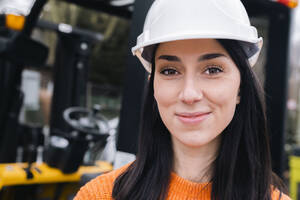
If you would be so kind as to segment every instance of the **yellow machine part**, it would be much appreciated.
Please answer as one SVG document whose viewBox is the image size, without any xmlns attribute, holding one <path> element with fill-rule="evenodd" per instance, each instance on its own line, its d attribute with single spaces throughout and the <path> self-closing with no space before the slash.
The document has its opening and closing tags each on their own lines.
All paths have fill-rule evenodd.
<svg viewBox="0 0 300 200">
<path fill-rule="evenodd" d="M 25 163 L 0 164 L 0 191 L 3 187 L 8 186 L 26 185 L 35 184 L 44 184 L 66 182 L 79 182 L 81 176 L 85 174 L 89 174 L 104 173 L 112 170 L 112 165 L 106 162 L 98 161 L 95 165 L 91 166 L 82 166 L 74 173 L 70 174 L 66 174 L 62 173 L 59 169 L 50 167 L 44 163 L 33 163 L 31 169 L 33 175 L 33 179 L 27 179 L 27 175 L 24 169 L 29 165 Z"/>
<path fill-rule="evenodd" d="M 79 189 L 82 185 L 78 183 L 68 182 L 70 183 L 62 183 L 61 185 L 57 183 L 47 184 L 41 184 L 37 186 L 32 186 L 35 188 L 30 188 L 31 185 L 22 186 L 24 190 L 20 190 L 20 188 L 10 187 L 4 187 L 1 194 L 0 199 L 7 200 L 14 200 L 19 199 L 17 193 L 21 193 L 24 197 L 24 199 L 28 200 L 29 198 L 28 197 L 26 193 L 24 194 L 25 189 L 28 193 L 35 192 L 34 197 L 29 200 L 48 200 L 52 199 L 63 200 L 69 200 L 73 198 L 76 194 L 79 190 Z M 57 198 L 56 194 L 58 189 L 60 190 L 61 188 L 61 192 Z"/>
<path fill-rule="evenodd" d="M 24 16 L 20 16 L 11 14 L 7 14 L 6 17 L 6 27 L 13 30 L 19 31 L 23 29 L 25 22 L 25 18 Z"/>
<path fill-rule="evenodd" d="M 300 157 L 298 156 L 290 156 L 289 167 L 290 165 L 290 195 L 293 200 L 296 200 L 298 195 L 298 184 L 300 184 Z"/>
</svg>

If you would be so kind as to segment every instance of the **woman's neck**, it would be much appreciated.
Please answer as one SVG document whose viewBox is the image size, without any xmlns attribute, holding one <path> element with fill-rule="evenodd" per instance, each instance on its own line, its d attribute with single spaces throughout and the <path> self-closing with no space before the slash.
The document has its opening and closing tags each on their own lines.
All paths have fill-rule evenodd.
<svg viewBox="0 0 300 200">
<path fill-rule="evenodd" d="M 196 147 L 190 147 L 178 142 L 176 139 L 172 139 L 173 144 L 174 158 L 173 171 L 179 176 L 187 180 L 195 182 L 210 182 L 213 168 L 213 163 L 216 157 L 220 142 L 220 137 L 214 140 L 210 143 L 206 145 L 200 147 L 194 148 Z"/>
</svg>

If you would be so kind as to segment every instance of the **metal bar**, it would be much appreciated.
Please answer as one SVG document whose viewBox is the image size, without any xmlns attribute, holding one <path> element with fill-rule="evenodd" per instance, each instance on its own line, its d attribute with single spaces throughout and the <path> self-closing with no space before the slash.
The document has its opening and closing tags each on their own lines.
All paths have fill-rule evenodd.
<svg viewBox="0 0 300 200">
<path fill-rule="evenodd" d="M 287 88 L 289 63 L 288 59 L 289 51 L 289 45 L 291 14 L 291 9 L 279 3 L 270 1 L 256 1 L 244 0 L 244 3 L 250 16 L 266 17 L 269 23 L 268 32 L 268 41 L 266 62 L 265 69 L 265 84 L 264 84 L 267 112 L 268 128 L 270 139 L 272 162 L 272 167 L 274 172 L 282 178 L 285 163 L 284 162 L 285 127 L 286 111 Z"/>
<path fill-rule="evenodd" d="M 94 10 L 106 12 L 106 13 L 129 19 L 132 17 L 132 11 L 130 11 L 127 7 L 121 6 L 123 7 L 118 7 L 110 5 L 108 4 L 110 3 L 105 3 L 105 1 L 87 0 L 63 0 L 70 3 L 74 3 L 80 6 L 82 6 L 90 9 L 94 9 Z"/>
<path fill-rule="evenodd" d="M 265 82 L 265 86 L 267 110 L 267 114 L 269 125 L 269 130 L 271 137 L 271 148 L 273 171 L 281 177 L 284 169 L 284 156 L 285 130 L 286 108 L 287 91 L 288 73 L 289 64 L 288 66 L 289 45 L 291 14 L 291 10 L 283 5 L 277 4 L 273 4 L 274 6 L 268 10 L 270 10 L 270 20 L 268 42 L 267 61 L 265 70 L 266 77 Z"/>
<path fill-rule="evenodd" d="M 119 130 L 117 146 L 117 150 L 129 153 L 136 153 L 137 149 L 137 139 L 139 134 L 142 99 L 144 91 L 144 85 L 146 78 L 145 70 L 137 58 L 133 57 L 130 48 L 135 45 L 137 36 L 142 33 L 144 21 L 147 11 L 152 4 L 153 0 L 137 0 L 135 3 L 135 10 L 133 14 L 131 30 L 129 40 L 128 56 L 127 61 L 125 76 L 125 86 L 124 84 L 122 103 L 121 109 Z"/>
</svg>

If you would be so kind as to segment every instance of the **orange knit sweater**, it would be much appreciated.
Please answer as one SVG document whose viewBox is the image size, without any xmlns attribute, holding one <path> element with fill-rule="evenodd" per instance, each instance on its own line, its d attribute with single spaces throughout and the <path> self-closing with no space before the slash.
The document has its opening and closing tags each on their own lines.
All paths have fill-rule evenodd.
<svg viewBox="0 0 300 200">
<path fill-rule="evenodd" d="M 180 177 L 174 173 L 171 174 L 171 179 L 169 187 L 169 192 L 166 200 L 210 200 L 211 187 L 211 183 L 197 183 L 186 180 Z M 119 169 L 103 175 L 99 176 L 88 183 L 80 189 L 76 196 L 74 200 L 113 200 L 112 195 L 113 184 L 115 179 L 125 170 L 127 166 L 126 166 Z M 279 191 L 275 190 L 272 195 L 272 200 L 279 200 Z M 280 200 L 291 200 L 287 195 L 282 194 Z"/>
</svg>

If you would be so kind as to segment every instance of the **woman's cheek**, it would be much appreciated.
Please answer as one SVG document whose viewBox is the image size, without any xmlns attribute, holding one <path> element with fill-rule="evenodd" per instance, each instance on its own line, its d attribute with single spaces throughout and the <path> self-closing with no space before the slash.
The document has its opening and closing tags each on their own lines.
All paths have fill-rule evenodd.
<svg viewBox="0 0 300 200">
<path fill-rule="evenodd" d="M 174 85 L 170 84 L 167 84 L 158 82 L 154 84 L 154 96 L 156 100 L 157 104 L 161 105 L 162 106 L 167 106 L 171 105 L 175 100 L 176 102 L 176 88 Z"/>
<path fill-rule="evenodd" d="M 237 100 L 239 87 L 239 82 L 238 80 L 233 82 L 232 79 L 231 81 L 218 83 L 219 82 L 213 83 L 215 84 L 206 85 L 206 92 L 207 96 L 209 99 L 217 104 L 222 105 L 226 104 L 231 103 L 235 104 Z"/>
<path fill-rule="evenodd" d="M 229 123 L 232 119 L 235 112 L 236 106 L 238 102 L 238 87 L 236 87 L 236 84 L 224 84 L 228 87 L 219 86 L 221 87 L 215 87 L 214 92 L 210 92 L 210 101 L 216 110 L 218 114 L 218 117 L 223 118 L 224 122 Z"/>
</svg>

